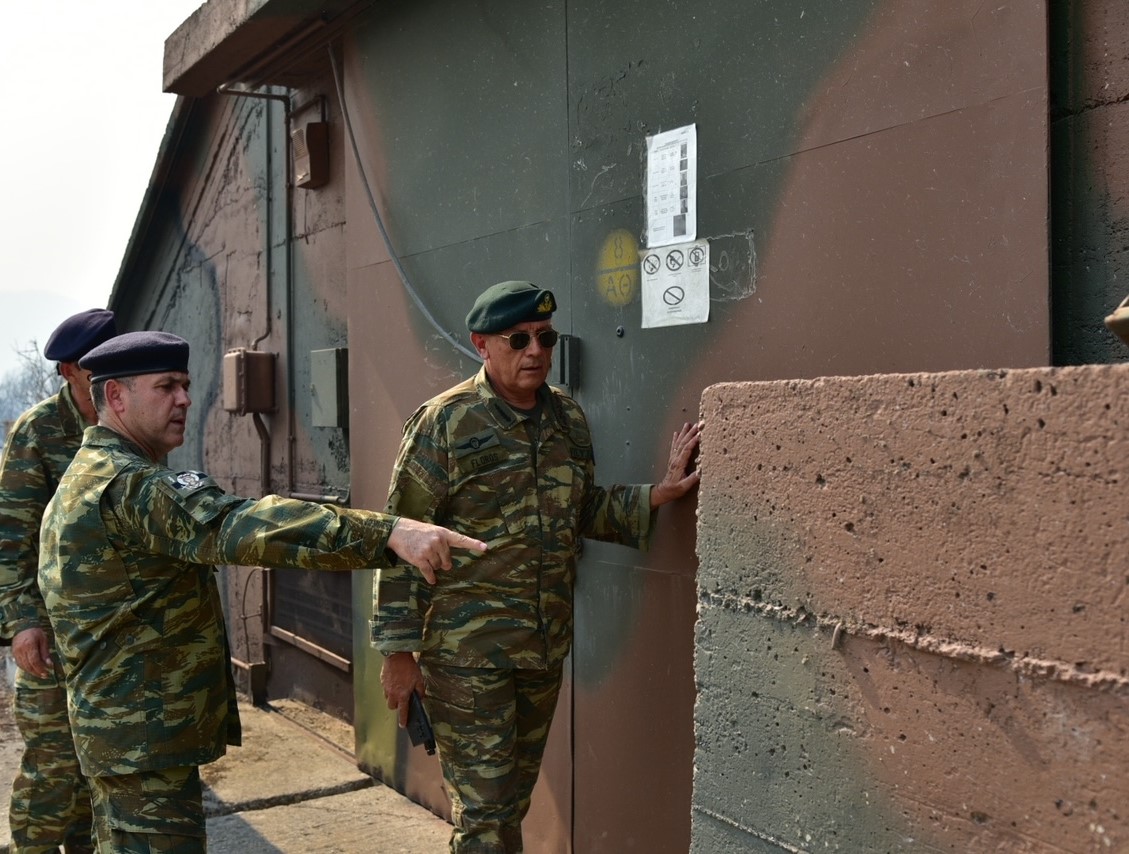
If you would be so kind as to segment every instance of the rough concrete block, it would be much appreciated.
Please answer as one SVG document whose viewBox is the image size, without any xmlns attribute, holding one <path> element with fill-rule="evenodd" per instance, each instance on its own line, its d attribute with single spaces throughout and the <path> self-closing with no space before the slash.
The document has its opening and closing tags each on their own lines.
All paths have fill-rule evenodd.
<svg viewBox="0 0 1129 854">
<path fill-rule="evenodd" d="M 713 386 L 703 396 L 702 490 L 699 502 L 699 595 L 694 822 L 715 838 L 718 825 L 800 850 L 1078 850 L 1129 846 L 1129 785 L 1122 771 L 1129 763 L 1129 650 L 1124 606 L 1129 590 L 1129 365 L 845 378 Z"/>
<path fill-rule="evenodd" d="M 696 768 L 693 809 L 738 829 L 748 840 L 838 851 L 899 850 L 916 841 L 895 800 L 858 771 L 871 748 L 871 730 L 864 705 L 843 657 L 830 651 L 831 633 L 803 623 L 766 619 L 752 613 L 709 607 L 700 612 L 697 667 L 699 694 L 696 722 Z"/>
</svg>

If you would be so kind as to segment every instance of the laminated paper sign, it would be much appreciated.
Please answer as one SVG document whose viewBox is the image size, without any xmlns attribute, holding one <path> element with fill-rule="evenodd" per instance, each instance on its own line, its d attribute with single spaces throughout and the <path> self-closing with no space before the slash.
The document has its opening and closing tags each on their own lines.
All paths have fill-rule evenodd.
<svg viewBox="0 0 1129 854">
<path fill-rule="evenodd" d="M 640 251 L 642 282 L 641 296 L 642 306 L 642 327 L 646 328 L 707 322 L 709 314 L 709 242 L 703 239 L 695 242 Z"/>
<path fill-rule="evenodd" d="M 691 125 L 647 137 L 646 211 L 647 221 L 647 247 L 655 247 L 692 241 L 696 238 L 696 125 Z"/>
</svg>

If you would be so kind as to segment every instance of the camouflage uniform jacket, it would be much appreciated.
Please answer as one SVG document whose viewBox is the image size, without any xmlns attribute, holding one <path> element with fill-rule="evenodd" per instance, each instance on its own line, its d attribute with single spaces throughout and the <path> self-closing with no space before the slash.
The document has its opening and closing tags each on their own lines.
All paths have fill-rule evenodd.
<svg viewBox="0 0 1129 854">
<path fill-rule="evenodd" d="M 85 423 L 72 395 L 68 384 L 57 393 L 27 410 L 16 421 L 9 432 L 0 464 L 0 559 L 0 636 L 10 638 L 28 628 L 50 629 L 46 610 L 36 581 L 40 524 L 44 511 L 67 467 L 81 444 Z"/>
<path fill-rule="evenodd" d="M 461 667 L 543 668 L 566 657 L 572 641 L 574 568 L 582 536 L 645 549 L 652 520 L 649 485 L 601 487 L 595 485 L 592 441 L 584 413 L 573 399 L 546 385 L 540 390 L 541 414 L 539 425 L 495 394 L 482 368 L 478 374 L 422 405 L 407 422 L 391 482 L 389 512 L 434 522 L 487 542 L 490 550 L 480 555 L 465 551 L 453 554 L 453 568 L 428 587 L 405 565 L 380 570 L 374 585 L 373 645 L 383 653 L 418 650 L 426 661 Z"/>
<path fill-rule="evenodd" d="M 72 729 L 82 770 L 88 776 L 127 774 L 206 763 L 225 753 L 225 743 L 239 744 L 239 721 L 214 564 L 330 569 L 353 569 L 388 564 L 384 549 L 396 518 L 368 511 L 343 509 L 273 496 L 257 500 L 225 495 L 210 477 L 196 472 L 176 472 L 149 460 L 132 443 L 105 427 L 91 427 L 44 515 L 39 581 L 64 663 Z"/>
</svg>

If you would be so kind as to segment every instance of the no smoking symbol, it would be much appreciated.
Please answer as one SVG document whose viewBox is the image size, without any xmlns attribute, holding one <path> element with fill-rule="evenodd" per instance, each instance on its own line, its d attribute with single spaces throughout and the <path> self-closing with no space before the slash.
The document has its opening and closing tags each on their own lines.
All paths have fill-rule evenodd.
<svg viewBox="0 0 1129 854">
<path fill-rule="evenodd" d="M 645 273 L 652 275 L 659 271 L 660 265 L 659 257 L 655 254 L 648 254 L 643 261 L 643 268 Z"/>
<path fill-rule="evenodd" d="M 685 299 L 685 292 L 682 287 L 675 285 L 667 288 L 664 292 L 662 297 L 665 304 L 672 307 L 680 304 Z"/>
</svg>

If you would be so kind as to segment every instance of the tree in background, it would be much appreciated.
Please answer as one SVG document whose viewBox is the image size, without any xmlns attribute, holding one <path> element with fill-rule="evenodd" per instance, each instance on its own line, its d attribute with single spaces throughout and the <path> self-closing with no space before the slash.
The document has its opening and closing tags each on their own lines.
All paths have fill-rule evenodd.
<svg viewBox="0 0 1129 854">
<path fill-rule="evenodd" d="M 33 405 L 57 392 L 61 386 L 61 380 L 54 365 L 43 358 L 36 341 L 32 340 L 23 348 L 16 346 L 15 351 L 19 360 L 18 366 L 10 370 L 0 378 L 0 440 L 6 437 L 9 428 L 18 416 Z"/>
</svg>

